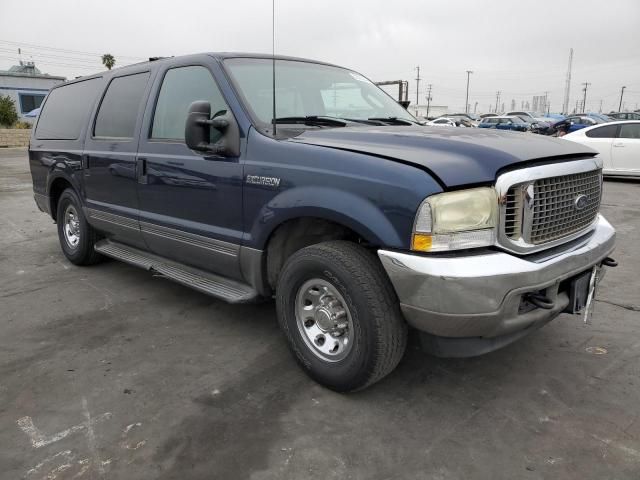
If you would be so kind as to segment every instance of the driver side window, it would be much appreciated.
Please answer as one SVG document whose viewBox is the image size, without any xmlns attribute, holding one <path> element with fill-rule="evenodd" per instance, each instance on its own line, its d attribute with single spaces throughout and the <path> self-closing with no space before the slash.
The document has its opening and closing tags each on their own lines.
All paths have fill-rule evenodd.
<svg viewBox="0 0 640 480">
<path fill-rule="evenodd" d="M 210 103 L 212 116 L 221 111 L 227 111 L 228 107 L 209 70 L 202 66 L 189 66 L 169 69 L 166 73 L 157 99 L 151 132 L 151 139 L 158 139 L 184 141 L 185 124 L 190 104 L 195 101 L 204 100 Z M 215 143 L 221 134 L 213 128 L 211 142 Z"/>
</svg>

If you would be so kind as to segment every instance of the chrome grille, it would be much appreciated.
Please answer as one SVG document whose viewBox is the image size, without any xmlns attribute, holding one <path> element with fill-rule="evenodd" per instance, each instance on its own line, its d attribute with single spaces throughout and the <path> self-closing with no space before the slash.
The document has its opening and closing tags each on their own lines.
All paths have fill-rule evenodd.
<svg viewBox="0 0 640 480">
<path fill-rule="evenodd" d="M 529 242 L 533 244 L 539 244 L 558 239 L 579 231 L 589 226 L 595 219 L 599 211 L 601 195 L 601 171 L 592 171 L 537 180 L 534 184 L 534 205 Z M 588 199 L 582 209 L 576 209 L 576 199 L 582 195 Z"/>
<path fill-rule="evenodd" d="M 507 193 L 505 202 L 504 233 L 510 238 L 519 238 L 522 226 L 522 196 L 516 188 L 512 187 Z"/>
<path fill-rule="evenodd" d="M 593 223 L 599 211 L 601 196 L 601 170 L 594 170 L 539 179 L 529 182 L 512 185 L 507 191 L 504 202 L 504 216 L 502 222 L 503 235 L 514 241 L 521 241 L 528 245 L 535 246 L 558 240 L 581 231 Z M 581 196 L 586 196 L 581 209 L 576 208 L 576 201 Z"/>
</svg>

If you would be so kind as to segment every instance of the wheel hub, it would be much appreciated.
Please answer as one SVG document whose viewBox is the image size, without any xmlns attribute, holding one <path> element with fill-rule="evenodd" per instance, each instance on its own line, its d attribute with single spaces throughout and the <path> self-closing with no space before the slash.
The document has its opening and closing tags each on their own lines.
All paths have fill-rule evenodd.
<svg viewBox="0 0 640 480">
<path fill-rule="evenodd" d="M 296 296 L 296 316 L 299 330 L 305 343 L 309 346 L 313 353 L 324 360 L 331 361 L 338 361 L 345 357 L 351 349 L 353 333 L 350 314 L 343 297 L 331 283 L 321 279 L 314 279 L 306 282 L 301 286 Z"/>
<path fill-rule="evenodd" d="M 69 247 L 74 248 L 78 246 L 80 238 L 80 223 L 76 209 L 73 205 L 69 205 L 66 209 L 64 215 L 64 228 L 63 226 L 65 240 L 69 246 Z"/>
</svg>

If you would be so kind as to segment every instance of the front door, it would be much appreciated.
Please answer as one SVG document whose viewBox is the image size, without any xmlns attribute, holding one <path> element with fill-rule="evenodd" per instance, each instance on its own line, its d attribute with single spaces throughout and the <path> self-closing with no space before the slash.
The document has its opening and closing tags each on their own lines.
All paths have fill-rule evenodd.
<svg viewBox="0 0 640 480">
<path fill-rule="evenodd" d="M 229 109 L 208 66 L 187 64 L 172 67 L 158 74 L 153 97 L 146 110 L 137 163 L 141 166 L 138 182 L 138 196 L 140 204 L 140 225 L 143 236 L 150 249 L 158 255 L 230 277 L 241 278 L 238 258 L 242 232 L 242 166 L 239 159 L 192 152 L 184 143 L 185 123 L 189 106 L 194 101 L 205 100 L 210 102 L 212 114 Z M 212 130 L 212 143 L 217 140 Z"/>
<path fill-rule="evenodd" d="M 612 154 L 613 165 L 616 171 L 627 174 L 637 173 L 640 172 L 640 123 L 628 123 L 626 124 L 620 124 L 620 128 L 618 131 L 618 137 L 613 141 Z"/>
<path fill-rule="evenodd" d="M 137 134 L 142 116 L 145 95 L 151 73 L 147 71 L 112 78 L 100 103 L 92 127 L 88 133 L 83 154 L 84 172 L 84 185 L 90 223 L 117 241 L 141 248 L 145 247 L 138 223 L 138 201 L 136 187 L 136 170 Z"/>
</svg>

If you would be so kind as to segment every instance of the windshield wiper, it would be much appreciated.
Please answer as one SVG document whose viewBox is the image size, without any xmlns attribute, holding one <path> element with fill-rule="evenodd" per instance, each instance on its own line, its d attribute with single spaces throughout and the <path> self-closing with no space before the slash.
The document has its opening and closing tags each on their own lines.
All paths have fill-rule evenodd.
<svg viewBox="0 0 640 480">
<path fill-rule="evenodd" d="M 272 120 L 273 123 L 280 124 L 299 124 L 313 126 L 330 126 L 343 127 L 347 125 L 347 121 L 337 118 L 326 116 L 320 116 L 312 115 L 310 116 L 300 116 L 280 117 Z"/>
<path fill-rule="evenodd" d="M 397 117 L 389 116 L 391 117 L 372 117 L 368 118 L 368 120 L 373 121 L 377 121 L 393 125 L 412 125 L 415 123 L 411 121 L 406 119 L 402 119 Z"/>
</svg>

